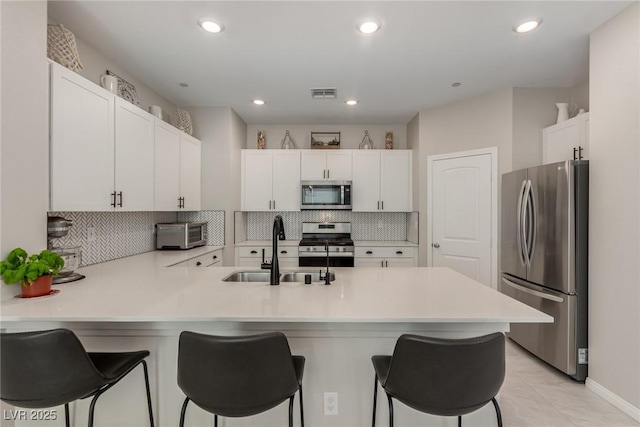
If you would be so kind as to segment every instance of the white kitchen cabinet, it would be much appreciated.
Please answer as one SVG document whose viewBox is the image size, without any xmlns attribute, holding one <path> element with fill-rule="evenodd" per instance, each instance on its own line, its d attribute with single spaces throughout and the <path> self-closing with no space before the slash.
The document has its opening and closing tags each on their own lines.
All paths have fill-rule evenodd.
<svg viewBox="0 0 640 427">
<path fill-rule="evenodd" d="M 200 210 L 201 197 L 200 192 L 200 141 L 185 134 L 181 131 L 159 119 L 155 118 L 155 210 L 160 211 L 195 210 Z"/>
<path fill-rule="evenodd" d="M 56 211 L 105 211 L 113 209 L 114 197 L 114 115 L 115 95 L 94 84 L 75 73 L 57 64 L 51 64 L 51 71 L 50 174 L 50 209 Z"/>
<path fill-rule="evenodd" d="M 264 252 L 264 259 L 270 262 L 272 258 L 272 249 L 271 244 L 267 246 L 246 246 L 236 247 L 236 253 L 235 262 L 236 266 L 246 267 L 256 269 L 260 269 L 263 257 L 263 250 Z M 293 268 L 298 267 L 298 246 L 278 246 L 278 261 L 281 272 L 285 268 Z"/>
<path fill-rule="evenodd" d="M 555 125 L 543 129 L 543 164 L 553 163 L 568 160 L 587 160 L 589 157 L 589 113 L 585 113 Z"/>
<path fill-rule="evenodd" d="M 195 257 L 189 259 L 185 261 L 175 264 L 171 265 L 171 267 L 186 267 L 190 268 L 209 267 L 218 267 L 222 266 L 223 252 L 223 247 L 214 251 Z"/>
<path fill-rule="evenodd" d="M 242 150 L 241 157 L 241 211 L 300 211 L 300 150 Z"/>
<path fill-rule="evenodd" d="M 354 264 L 357 267 L 417 267 L 417 259 L 416 248 L 412 247 L 386 246 L 356 246 Z"/>
<path fill-rule="evenodd" d="M 352 150 L 335 150 L 331 151 L 319 150 L 301 150 L 301 180 L 315 180 L 313 181 L 327 180 L 348 181 L 352 180 Z"/>
<path fill-rule="evenodd" d="M 353 152 L 353 172 L 352 187 L 353 211 L 368 212 L 410 212 L 412 208 L 412 159 L 410 150 L 361 150 Z"/>
<path fill-rule="evenodd" d="M 154 207 L 154 118 L 146 112 L 121 98 L 116 98 L 115 107 L 115 176 L 116 206 L 117 210 L 140 211 L 152 211 Z"/>
</svg>

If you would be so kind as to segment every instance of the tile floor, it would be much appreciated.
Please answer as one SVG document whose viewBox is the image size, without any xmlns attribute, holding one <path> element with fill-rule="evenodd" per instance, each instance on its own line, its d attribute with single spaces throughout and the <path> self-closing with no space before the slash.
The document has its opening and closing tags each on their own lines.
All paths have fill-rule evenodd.
<svg viewBox="0 0 640 427">
<path fill-rule="evenodd" d="M 500 395 L 500 403 L 505 427 L 639 427 L 639 423 L 585 387 L 582 383 L 576 382 L 533 356 L 510 340 L 507 340 L 506 377 Z"/>
</svg>

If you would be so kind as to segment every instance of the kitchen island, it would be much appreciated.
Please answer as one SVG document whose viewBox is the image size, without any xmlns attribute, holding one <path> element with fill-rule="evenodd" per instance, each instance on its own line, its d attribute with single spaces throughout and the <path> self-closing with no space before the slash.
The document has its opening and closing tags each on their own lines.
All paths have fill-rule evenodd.
<svg viewBox="0 0 640 427">
<path fill-rule="evenodd" d="M 176 426 L 184 396 L 176 384 L 176 367 L 179 333 L 184 330 L 215 334 L 250 334 L 273 330 L 283 331 L 288 338 L 293 353 L 307 358 L 304 379 L 305 418 L 308 426 L 361 426 L 370 424 L 373 375 L 370 358 L 374 354 L 391 354 L 397 337 L 405 332 L 453 337 L 475 336 L 497 331 L 507 332 L 511 323 L 551 322 L 552 318 L 446 268 L 335 268 L 336 279 L 330 286 L 292 282 L 279 284 L 223 282 L 223 278 L 242 267 L 198 268 L 166 267 L 180 261 L 172 258 L 185 253 L 152 252 L 80 269 L 87 279 L 58 286 L 60 294 L 34 299 L 9 298 L 0 304 L 2 329 L 16 331 L 66 327 L 74 330 L 89 351 L 117 351 L 146 348 L 152 352 L 149 361 L 155 415 L 159 426 Z M 96 412 L 96 426 L 144 426 L 146 413 L 142 373 L 133 372 L 115 389 L 101 397 Z M 286 422 L 287 404 L 259 416 L 241 419 L 224 419 L 224 426 L 279 426 Z M 443 419 L 420 414 L 397 403 L 396 418 L 398 425 L 442 425 Z M 491 405 L 465 418 L 465 426 L 495 425 L 495 415 Z M 211 425 L 211 416 L 194 405 L 189 407 L 186 426 Z M 323 415 L 323 392 L 338 392 L 338 415 Z M 82 401 L 72 412 L 77 421 L 85 424 L 88 402 Z M 379 396 L 379 423 L 386 426 L 386 407 L 383 396 Z M 48 425 L 39 420 L 32 425 Z"/>
</svg>

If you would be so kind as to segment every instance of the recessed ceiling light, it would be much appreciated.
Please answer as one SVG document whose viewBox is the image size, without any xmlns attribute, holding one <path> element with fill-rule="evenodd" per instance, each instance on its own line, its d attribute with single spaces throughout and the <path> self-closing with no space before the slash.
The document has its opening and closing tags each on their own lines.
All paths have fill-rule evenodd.
<svg viewBox="0 0 640 427">
<path fill-rule="evenodd" d="M 460 87 L 461 85 L 461 83 L 459 82 L 455 82 L 450 85 L 455 88 L 457 87 Z"/>
<path fill-rule="evenodd" d="M 352 99 L 348 99 L 350 100 L 346 100 L 345 103 L 350 106 L 353 106 L 358 104 L 358 100 Z"/>
<path fill-rule="evenodd" d="M 381 24 L 373 20 L 366 20 L 359 24 L 358 24 L 356 28 L 361 32 L 365 34 L 370 34 L 376 32 L 381 26 Z"/>
<path fill-rule="evenodd" d="M 513 31 L 517 33 L 524 33 L 529 32 L 537 28 L 542 22 L 542 20 L 529 20 L 518 25 L 513 28 Z"/>
<path fill-rule="evenodd" d="M 179 86 L 184 88 L 189 87 L 189 84 L 185 83 L 186 82 L 183 82 L 179 83 Z"/>
<path fill-rule="evenodd" d="M 263 105 L 267 102 L 266 101 L 259 99 L 255 99 L 251 101 L 256 105 Z"/>
<path fill-rule="evenodd" d="M 206 31 L 212 33 L 220 33 L 224 28 L 222 25 L 216 22 L 211 18 L 201 18 L 199 21 L 199 25 Z"/>
</svg>

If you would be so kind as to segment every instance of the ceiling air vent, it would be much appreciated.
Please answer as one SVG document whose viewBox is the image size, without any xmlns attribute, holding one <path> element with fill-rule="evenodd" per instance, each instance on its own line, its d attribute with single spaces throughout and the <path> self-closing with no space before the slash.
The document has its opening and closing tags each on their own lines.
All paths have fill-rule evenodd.
<svg viewBox="0 0 640 427">
<path fill-rule="evenodd" d="M 335 99 L 337 96 L 337 89 L 335 88 L 312 88 L 311 91 L 311 95 L 313 99 Z"/>
</svg>

